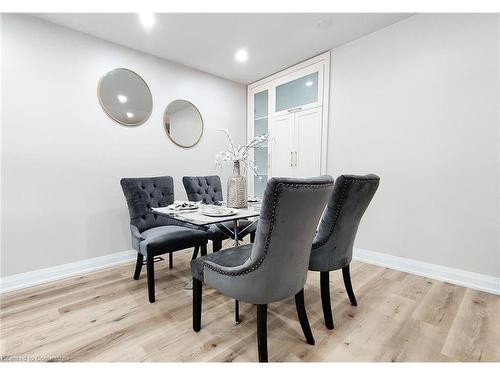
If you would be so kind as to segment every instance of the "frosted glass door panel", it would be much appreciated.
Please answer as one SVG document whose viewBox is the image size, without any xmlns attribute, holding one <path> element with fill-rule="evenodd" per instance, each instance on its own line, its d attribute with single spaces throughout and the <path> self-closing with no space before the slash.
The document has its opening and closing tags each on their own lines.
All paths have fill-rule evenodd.
<svg viewBox="0 0 500 375">
<path fill-rule="evenodd" d="M 266 118 L 262 118 L 258 120 L 255 120 L 254 122 L 255 126 L 254 127 L 254 135 L 255 137 L 260 136 L 264 134 L 268 133 L 268 119 Z"/>
<path fill-rule="evenodd" d="M 305 76 L 286 83 L 276 87 L 276 105 L 275 111 L 277 112 L 302 106 L 308 104 L 318 102 L 318 72 L 316 72 Z"/>
<path fill-rule="evenodd" d="M 254 159 L 257 169 L 257 175 L 253 177 L 254 181 L 254 195 L 258 197 L 262 197 L 267 183 L 268 175 L 268 146 L 267 144 L 254 149 Z M 257 92 L 254 96 L 254 137 L 260 136 L 269 132 L 268 127 L 268 90 Z"/>
<path fill-rule="evenodd" d="M 297 146 L 294 163 L 295 167 L 295 177 L 309 177 L 316 176 L 321 174 L 321 135 L 322 113 L 322 107 L 319 107 L 296 113 L 295 118 Z"/>
<path fill-rule="evenodd" d="M 256 165 L 258 174 L 265 175 L 267 174 L 268 158 L 268 147 L 257 147 L 259 148 L 255 148 L 254 152 Z"/>
<path fill-rule="evenodd" d="M 268 116 L 268 90 L 265 90 L 254 95 L 254 119 L 257 119 Z"/>
<path fill-rule="evenodd" d="M 268 176 L 266 175 L 258 175 L 254 177 L 254 192 L 255 196 L 262 198 L 267 184 Z"/>
</svg>

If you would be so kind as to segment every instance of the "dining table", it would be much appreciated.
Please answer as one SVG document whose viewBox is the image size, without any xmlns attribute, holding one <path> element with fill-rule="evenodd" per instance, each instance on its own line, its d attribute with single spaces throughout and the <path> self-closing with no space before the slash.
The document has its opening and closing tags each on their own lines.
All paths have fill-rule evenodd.
<svg viewBox="0 0 500 375">
<path fill-rule="evenodd" d="M 225 202 L 220 202 L 216 205 L 209 205 L 201 203 L 196 204 L 196 207 L 190 207 L 186 209 L 176 209 L 175 205 L 164 207 L 152 208 L 152 211 L 156 214 L 175 219 L 185 223 L 193 225 L 202 229 L 207 229 L 210 225 L 215 225 L 233 241 L 233 246 L 239 246 L 240 239 L 255 229 L 257 224 L 261 206 L 261 202 L 249 202 L 247 208 L 234 208 L 226 207 Z M 239 324 L 239 301 L 235 300 L 235 322 Z M 239 229 L 239 222 L 244 219 L 252 221 L 240 231 Z M 192 289 L 192 280 L 188 280 L 184 288 L 190 290 Z M 227 225 L 230 221 L 233 225 Z"/>
<path fill-rule="evenodd" d="M 239 246 L 240 239 L 255 229 L 258 221 L 257 219 L 260 214 L 260 202 L 256 202 L 248 203 L 248 207 L 244 208 L 234 208 L 226 207 L 224 201 L 217 205 L 211 205 L 199 203 L 194 208 L 184 209 L 176 209 L 169 206 L 165 207 L 151 208 L 154 213 L 175 219 L 182 222 L 196 226 L 203 230 L 214 224 L 230 238 L 234 240 L 234 246 Z M 239 225 L 241 219 L 250 219 L 250 224 L 240 230 Z M 232 225 L 227 224 L 231 221 Z"/>
</svg>

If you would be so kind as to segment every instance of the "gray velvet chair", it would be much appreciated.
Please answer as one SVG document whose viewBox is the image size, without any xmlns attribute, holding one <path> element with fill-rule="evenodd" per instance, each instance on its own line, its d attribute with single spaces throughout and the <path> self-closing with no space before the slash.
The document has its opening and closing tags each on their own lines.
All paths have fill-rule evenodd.
<svg viewBox="0 0 500 375">
<path fill-rule="evenodd" d="M 220 177 L 215 175 L 211 176 L 183 176 L 183 183 L 187 196 L 190 201 L 201 201 L 206 204 L 214 204 L 223 201 L 222 187 Z M 228 235 L 222 231 L 215 225 L 211 225 L 207 232 L 210 240 L 212 240 L 214 252 L 222 249 L 222 241 L 228 238 Z M 239 220 L 238 232 L 243 234 L 239 238 L 241 241 L 248 233 L 243 232 L 252 222 L 249 220 Z M 233 230 L 234 225 L 233 221 L 224 222 L 225 226 Z M 249 232 L 250 236 L 250 242 L 253 243 L 255 236 L 255 229 Z"/>
<path fill-rule="evenodd" d="M 249 244 L 227 249 L 193 260 L 191 266 L 193 277 L 193 330 L 197 332 L 201 329 L 202 281 L 225 295 L 236 300 L 257 305 L 257 329 L 259 361 L 267 361 L 267 304 L 294 296 L 298 315 L 307 343 L 314 345 L 314 340 L 305 311 L 303 289 L 306 279 L 311 247 L 315 231 L 324 208 L 333 190 L 333 181 L 330 175 L 307 179 L 285 178 L 271 178 L 268 182 L 264 196 L 254 244 Z"/>
<path fill-rule="evenodd" d="M 325 323 L 328 329 L 334 328 L 330 299 L 329 272 L 335 270 L 342 269 L 344 282 L 351 304 L 357 307 L 357 302 L 352 288 L 349 265 L 352 259 L 353 246 L 356 234 L 360 221 L 379 185 L 380 178 L 372 174 L 364 176 L 342 175 L 336 180 L 334 190 L 322 218 L 317 232 L 313 242 L 309 266 L 309 271 L 320 271 L 320 284 L 322 305 Z"/>
<path fill-rule="evenodd" d="M 169 253 L 169 267 L 173 268 L 173 252 L 184 249 L 194 247 L 193 259 L 197 256 L 200 247 L 202 255 L 206 254 L 206 248 L 208 236 L 205 231 L 192 228 L 180 221 L 155 214 L 150 208 L 168 206 L 174 202 L 174 187 L 172 177 L 167 176 L 161 177 L 139 178 L 124 178 L 120 181 L 123 192 L 126 198 L 130 216 L 130 225 L 132 241 L 132 247 L 138 251 L 134 279 L 138 279 L 142 268 L 144 256 L 146 258 L 149 302 L 155 302 L 154 268 L 154 257 L 165 253 Z"/>
</svg>

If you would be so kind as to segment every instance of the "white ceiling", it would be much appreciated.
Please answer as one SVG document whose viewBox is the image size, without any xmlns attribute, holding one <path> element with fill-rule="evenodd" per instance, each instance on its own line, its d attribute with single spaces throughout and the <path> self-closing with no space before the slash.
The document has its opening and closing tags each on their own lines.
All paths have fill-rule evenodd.
<svg viewBox="0 0 500 375">
<path fill-rule="evenodd" d="M 250 83 L 313 56 L 390 25 L 410 16 L 412 14 L 382 13 L 344 14 L 312 13 L 298 14 L 265 14 L 261 13 L 247 14 L 156 14 L 156 23 L 148 33 L 139 22 L 137 14 L 111 13 L 91 14 L 65 13 L 49 14 L 34 14 L 34 16 L 116 43 L 244 84 Z M 238 48 L 248 49 L 249 60 L 242 64 L 234 61 L 234 54 Z"/>
</svg>

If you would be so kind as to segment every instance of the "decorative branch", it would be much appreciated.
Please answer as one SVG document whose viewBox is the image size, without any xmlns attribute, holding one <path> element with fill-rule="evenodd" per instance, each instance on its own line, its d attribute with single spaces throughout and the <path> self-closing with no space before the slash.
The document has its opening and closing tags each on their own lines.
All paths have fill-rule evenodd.
<svg viewBox="0 0 500 375">
<path fill-rule="evenodd" d="M 254 160 L 249 160 L 249 154 L 250 150 L 260 146 L 268 142 L 271 139 L 268 133 L 252 138 L 246 145 L 239 145 L 236 147 L 228 130 L 226 129 L 217 129 L 225 134 L 229 140 L 229 145 L 227 149 L 216 154 L 215 161 L 216 169 L 220 168 L 224 162 L 238 162 L 244 165 L 246 169 L 251 169 L 255 175 L 257 175 L 258 167 Z"/>
</svg>

